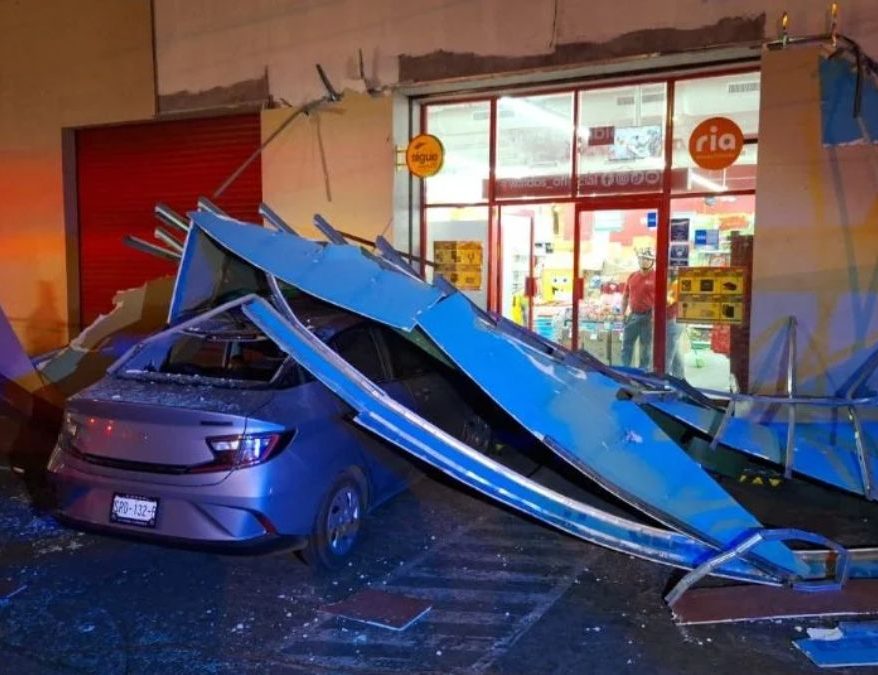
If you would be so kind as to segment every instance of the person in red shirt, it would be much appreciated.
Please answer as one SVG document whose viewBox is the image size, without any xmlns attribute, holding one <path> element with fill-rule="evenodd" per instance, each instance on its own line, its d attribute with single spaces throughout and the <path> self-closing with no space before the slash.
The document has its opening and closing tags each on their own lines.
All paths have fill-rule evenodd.
<svg viewBox="0 0 878 675">
<path fill-rule="evenodd" d="M 655 303 L 655 256 L 651 249 L 645 249 L 638 252 L 639 269 L 629 276 L 622 296 L 622 312 L 624 319 L 621 360 L 623 366 L 632 366 L 635 341 L 639 343 L 639 368 L 649 370 L 651 366 L 653 323 L 653 310 Z"/>
</svg>

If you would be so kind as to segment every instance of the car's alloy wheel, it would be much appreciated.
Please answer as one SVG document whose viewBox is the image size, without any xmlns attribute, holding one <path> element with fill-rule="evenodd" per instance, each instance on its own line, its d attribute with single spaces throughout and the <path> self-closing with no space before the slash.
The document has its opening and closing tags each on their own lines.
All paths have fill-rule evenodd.
<svg viewBox="0 0 878 675">
<path fill-rule="evenodd" d="M 317 569 L 336 569 L 342 566 L 355 547 L 360 536 L 366 506 L 361 485 L 349 474 L 345 474 L 337 480 L 325 495 L 317 515 L 314 528 L 306 546 L 301 553 L 306 562 Z"/>
<path fill-rule="evenodd" d="M 351 483 L 345 483 L 333 496 L 328 511 L 326 521 L 327 544 L 334 555 L 341 556 L 347 555 L 355 544 L 360 525 L 362 507 L 358 489 Z"/>
</svg>

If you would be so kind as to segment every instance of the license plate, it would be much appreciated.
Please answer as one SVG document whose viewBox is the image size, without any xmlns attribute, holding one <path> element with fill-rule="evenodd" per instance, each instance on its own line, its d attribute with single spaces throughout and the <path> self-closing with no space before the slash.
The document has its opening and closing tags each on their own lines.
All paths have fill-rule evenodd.
<svg viewBox="0 0 878 675">
<path fill-rule="evenodd" d="M 115 522 L 136 525 L 143 527 L 155 527 L 159 500 L 145 497 L 123 494 L 114 494 L 110 516 L 110 521 Z"/>
</svg>

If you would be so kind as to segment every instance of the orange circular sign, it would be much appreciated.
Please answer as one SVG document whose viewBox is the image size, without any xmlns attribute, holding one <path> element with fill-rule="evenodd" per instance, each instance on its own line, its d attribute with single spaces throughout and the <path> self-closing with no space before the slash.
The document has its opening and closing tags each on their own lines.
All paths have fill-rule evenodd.
<svg viewBox="0 0 878 675">
<path fill-rule="evenodd" d="M 713 117 L 702 122 L 695 127 L 689 139 L 689 152 L 695 163 L 700 167 L 707 170 L 721 170 L 729 167 L 737 160 L 743 149 L 744 139 L 741 129 L 733 120 L 723 117 Z"/>
<path fill-rule="evenodd" d="M 435 175 L 442 167 L 444 160 L 444 148 L 440 140 L 435 136 L 428 134 L 421 134 L 411 139 L 406 150 L 406 164 L 410 172 L 419 178 L 426 178 Z"/>
</svg>

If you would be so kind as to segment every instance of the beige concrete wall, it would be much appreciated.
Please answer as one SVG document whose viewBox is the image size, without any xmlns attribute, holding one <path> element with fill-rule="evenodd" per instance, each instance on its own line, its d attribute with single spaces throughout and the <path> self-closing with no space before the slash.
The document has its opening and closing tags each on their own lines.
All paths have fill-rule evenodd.
<svg viewBox="0 0 878 675">
<path fill-rule="evenodd" d="M 253 0 L 155 0 L 159 93 L 201 92 L 261 78 L 267 70 L 270 92 L 295 104 L 322 94 L 313 64 L 322 63 L 338 88 L 363 88 L 357 74 L 357 49 L 363 49 L 368 77 L 380 84 L 394 86 L 398 81 L 400 55 L 419 56 L 441 51 L 454 54 L 498 57 L 497 67 L 503 67 L 503 58 L 548 54 L 571 45 L 596 47 L 584 51 L 589 61 L 610 58 L 619 52 L 618 37 L 631 34 L 629 54 L 677 51 L 683 43 L 690 49 L 712 46 L 735 31 L 702 30 L 764 15 L 764 36 L 777 37 L 782 12 L 789 9 L 792 33 L 802 34 L 826 31 L 828 0 L 741 0 L 731 1 L 679 0 L 448 0 Z M 874 0 L 848 0 L 842 3 L 842 29 L 873 52 L 878 51 L 878 9 Z"/>
<path fill-rule="evenodd" d="M 299 117 L 274 140 L 262 154 L 263 195 L 265 201 L 299 232 L 307 236 L 320 236 L 312 224 L 313 213 L 319 213 L 338 229 L 370 239 L 390 229 L 395 156 L 391 135 L 392 115 L 392 99 L 388 96 L 373 97 L 348 91 L 341 102 L 323 108 L 307 117 Z M 290 116 L 290 109 L 265 110 L 262 114 L 262 135 L 265 140 Z"/>
<path fill-rule="evenodd" d="M 798 323 L 798 376 L 805 393 L 832 394 L 878 344 L 878 147 L 857 145 L 824 149 L 821 137 L 820 83 L 818 73 L 819 50 L 809 48 L 767 53 L 763 60 L 758 183 L 757 187 L 751 344 L 751 386 L 773 393 L 785 379 L 785 319 L 794 314 Z"/>
<path fill-rule="evenodd" d="M 42 0 L 37 2 L 0 0 L 0 90 L 0 264 L 0 303 L 31 353 L 58 347 L 67 339 L 67 304 L 61 144 L 62 128 L 150 117 L 154 110 L 154 76 L 151 42 L 150 6 L 147 0 Z"/>
</svg>

